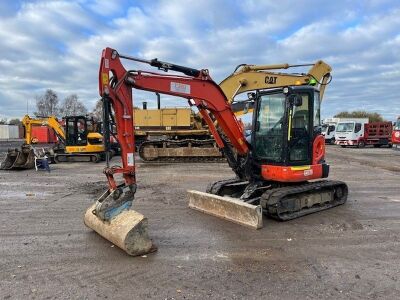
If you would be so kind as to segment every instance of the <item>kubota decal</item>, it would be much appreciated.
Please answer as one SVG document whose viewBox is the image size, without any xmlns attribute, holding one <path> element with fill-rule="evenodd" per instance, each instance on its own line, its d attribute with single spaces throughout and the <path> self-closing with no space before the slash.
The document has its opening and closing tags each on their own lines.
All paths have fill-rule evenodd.
<svg viewBox="0 0 400 300">
<path fill-rule="evenodd" d="M 179 93 L 190 94 L 191 92 L 191 90 L 190 85 L 181 83 L 173 82 L 171 82 L 170 85 L 170 91 Z"/>
</svg>

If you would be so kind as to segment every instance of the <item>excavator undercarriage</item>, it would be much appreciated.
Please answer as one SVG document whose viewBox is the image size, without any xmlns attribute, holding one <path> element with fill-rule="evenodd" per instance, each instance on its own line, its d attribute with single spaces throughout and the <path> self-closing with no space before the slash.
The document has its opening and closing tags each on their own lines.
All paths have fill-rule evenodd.
<svg viewBox="0 0 400 300">
<path fill-rule="evenodd" d="M 256 205 L 261 205 L 264 214 L 269 217 L 282 221 L 286 221 L 337 206 L 345 203 L 347 199 L 348 191 L 347 185 L 343 182 L 339 181 L 332 181 L 324 180 L 299 183 L 281 183 L 264 181 L 260 181 L 252 183 L 238 179 L 229 179 L 220 181 L 210 184 L 207 189 L 207 193 L 220 196 L 228 196 L 249 204 Z"/>
</svg>

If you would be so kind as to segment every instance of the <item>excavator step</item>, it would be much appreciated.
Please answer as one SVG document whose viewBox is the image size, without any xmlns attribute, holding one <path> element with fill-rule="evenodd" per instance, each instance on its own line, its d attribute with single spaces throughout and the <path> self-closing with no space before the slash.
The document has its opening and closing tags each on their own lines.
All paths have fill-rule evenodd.
<svg viewBox="0 0 400 300">
<path fill-rule="evenodd" d="M 92 205 L 86 212 L 84 216 L 84 222 L 86 226 L 95 231 L 104 238 L 120 248 L 128 254 L 132 256 L 139 256 L 156 251 L 156 248 L 153 244 L 148 235 L 148 222 L 146 217 L 139 213 L 133 210 L 126 210 L 120 213 L 109 221 L 103 221 L 95 215 L 93 213 L 96 205 Z"/>
<path fill-rule="evenodd" d="M 189 208 L 196 210 L 221 218 L 228 220 L 235 223 L 255 229 L 263 228 L 262 209 L 261 205 L 253 205 L 228 196 L 220 196 L 208 193 L 200 192 L 201 191 L 188 190 L 189 204 Z"/>
</svg>

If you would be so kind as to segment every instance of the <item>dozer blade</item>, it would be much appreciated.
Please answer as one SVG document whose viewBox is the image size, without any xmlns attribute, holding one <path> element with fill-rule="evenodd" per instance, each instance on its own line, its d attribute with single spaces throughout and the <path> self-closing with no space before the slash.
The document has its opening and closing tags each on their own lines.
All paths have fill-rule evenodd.
<svg viewBox="0 0 400 300">
<path fill-rule="evenodd" d="M 34 152 L 32 147 L 28 145 L 24 145 L 19 149 L 15 149 L 9 150 L 5 159 L 1 164 L 0 169 L 5 170 L 27 169 L 31 169 L 34 168 L 35 161 L 35 157 Z"/>
<path fill-rule="evenodd" d="M 216 195 L 192 190 L 188 190 L 189 202 L 189 207 L 196 210 L 221 218 L 228 220 L 235 223 L 255 229 L 263 228 L 262 209 L 261 205 L 254 205 L 226 196 L 220 196 Z"/>
<path fill-rule="evenodd" d="M 111 214 L 106 213 L 110 219 L 104 220 L 100 218 L 96 212 L 99 205 L 99 201 L 89 208 L 84 215 L 84 221 L 85 225 L 95 231 L 100 235 L 114 244 L 123 250 L 128 254 L 132 256 L 137 256 L 156 251 L 156 247 L 153 244 L 148 235 L 148 224 L 147 219 L 141 214 L 133 210 L 128 209 L 131 204 L 127 205 L 121 205 L 120 207 L 111 209 Z M 114 198 L 113 191 L 112 193 L 106 192 L 100 199 Z"/>
</svg>

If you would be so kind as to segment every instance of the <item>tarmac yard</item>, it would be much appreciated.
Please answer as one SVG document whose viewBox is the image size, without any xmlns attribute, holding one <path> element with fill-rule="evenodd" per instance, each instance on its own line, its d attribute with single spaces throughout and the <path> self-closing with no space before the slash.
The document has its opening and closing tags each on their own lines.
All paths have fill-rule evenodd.
<svg viewBox="0 0 400 300">
<path fill-rule="evenodd" d="M 102 172 L 104 164 L 80 163 L 52 165 L 52 173 L 31 171 L 0 171 L 0 209 L 1 213 L 0 248 L 0 295 L 2 299 L 93 299 L 98 298 L 121 299 L 244 299 L 318 299 L 322 298 L 343 299 L 397 299 L 400 294 L 400 152 L 385 148 L 353 149 L 327 146 L 327 158 L 331 166 L 330 179 L 344 180 L 349 186 L 349 199 L 345 205 L 284 223 L 268 219 L 264 219 L 264 228 L 256 231 L 191 210 L 187 206 L 186 189 L 204 190 L 209 182 L 234 176 L 226 163 L 168 164 L 144 164 L 138 160 L 138 188 L 134 208 L 148 218 L 151 238 L 158 247 L 158 252 L 142 257 L 131 257 L 83 225 L 83 213 L 106 188 L 106 180 Z M 118 157 L 111 162 L 119 164 Z"/>
</svg>

